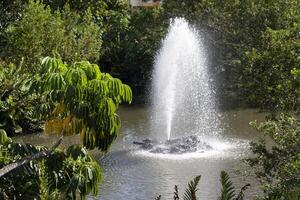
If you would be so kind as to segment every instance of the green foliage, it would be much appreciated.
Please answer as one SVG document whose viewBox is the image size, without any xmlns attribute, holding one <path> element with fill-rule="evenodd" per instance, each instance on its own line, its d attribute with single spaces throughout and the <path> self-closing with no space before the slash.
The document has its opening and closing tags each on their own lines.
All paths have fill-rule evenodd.
<svg viewBox="0 0 300 200">
<path fill-rule="evenodd" d="M 243 200 L 244 198 L 244 192 L 250 185 L 251 184 L 246 184 L 246 185 L 242 187 L 238 195 L 235 194 L 235 189 L 232 182 L 231 183 L 230 178 L 228 174 L 224 171 L 222 171 L 220 177 L 221 184 L 222 186 L 221 195 L 219 198 L 219 200 Z"/>
<path fill-rule="evenodd" d="M 23 9 L 24 5 L 24 1 L 27 1 L 25 0 L 4 0 L 0 1 L 0 49 L 5 48 L 5 47 L 7 44 L 6 37 L 4 33 L 6 28 L 12 23 L 16 21 L 21 17 L 20 14 Z M 0 51 L 0 58 L 2 57 L 4 52 Z"/>
<path fill-rule="evenodd" d="M 68 159 L 63 162 L 63 169 L 58 170 L 64 173 L 63 177 L 64 176 L 67 180 L 60 184 L 66 189 L 67 193 L 72 194 L 72 198 L 76 199 L 76 192 L 80 193 L 81 199 L 84 199 L 86 195 L 90 193 L 97 196 L 98 190 L 98 185 L 102 180 L 102 172 L 98 163 L 90 156 L 85 148 L 81 146 L 76 145 L 74 146 L 70 146 L 67 151 L 67 155 Z M 51 170 L 52 174 L 56 171 Z M 59 176 L 59 173 L 54 176 Z M 52 187 L 55 187 L 54 182 Z"/>
<path fill-rule="evenodd" d="M 26 63 L 32 70 L 39 61 L 39 60 L 45 53 L 52 54 L 52 51 L 57 51 L 60 44 L 62 40 L 64 34 L 63 29 L 63 22 L 60 17 L 58 13 L 52 15 L 49 8 L 44 9 L 44 5 L 31 1 L 25 8 L 22 14 L 22 19 L 19 21 L 17 21 L 8 27 L 7 31 L 8 43 L 9 48 L 7 54 L 11 57 L 10 61 L 16 62 L 20 61 L 24 57 Z M 59 45 L 55 45 L 56 42 Z"/>
<path fill-rule="evenodd" d="M 234 193 L 235 193 L 233 185 L 231 181 L 230 180 L 229 176 L 226 172 L 222 171 L 221 174 L 221 184 L 222 186 L 221 197 L 218 199 L 223 200 L 228 200 L 233 199 L 235 195 Z"/>
<path fill-rule="evenodd" d="M 262 35 L 264 43 L 259 49 L 254 49 L 248 52 L 247 53 L 247 64 L 243 70 L 243 75 L 246 81 L 243 85 L 244 92 L 249 93 L 248 100 L 250 102 L 255 102 L 260 107 L 274 112 L 282 110 L 295 110 L 299 108 L 299 92 L 294 92 L 299 90 L 299 83 L 297 80 L 297 73 L 296 71 L 300 65 L 299 53 L 300 55 L 300 38 L 299 34 L 300 28 L 300 23 L 295 23 L 286 29 L 276 30 L 269 29 Z"/>
<path fill-rule="evenodd" d="M 90 11 L 93 20 L 101 30 L 103 43 L 101 47 L 101 57 L 100 61 L 82 58 L 93 62 L 97 61 L 100 62 L 102 68 L 107 72 L 111 72 L 115 75 L 121 74 L 119 77 L 123 80 L 129 83 L 128 79 L 122 79 L 126 74 L 123 73 L 123 68 L 127 69 L 133 64 L 124 56 L 127 50 L 131 50 L 126 48 L 127 42 L 127 38 L 130 37 L 130 33 L 128 32 L 130 28 L 130 18 L 129 1 L 125 0 L 87 0 L 83 1 L 73 0 L 44 0 L 43 2 L 51 7 L 52 11 L 65 10 L 65 6 L 69 4 L 69 7 L 72 12 L 79 13 L 80 16 L 84 16 L 85 12 Z M 124 59 L 125 59 L 126 64 L 122 64 Z M 136 73 L 135 72 L 131 72 L 131 75 Z M 134 77 L 131 79 L 136 80 L 136 78 Z M 130 68 L 134 70 L 134 67 Z M 114 70 L 117 68 L 118 71 Z"/>
<path fill-rule="evenodd" d="M 10 141 L 10 139 L 7 135 L 6 131 L 4 129 L 0 129 L 0 144 L 3 144 L 9 141 Z"/>
<path fill-rule="evenodd" d="M 198 190 L 198 188 L 197 187 L 201 178 L 201 176 L 196 176 L 194 179 L 189 182 L 188 187 L 188 189 L 187 187 L 183 196 L 183 199 L 186 200 L 197 200 L 196 193 Z M 175 184 L 174 191 L 175 189 L 173 198 L 174 200 L 178 200 L 180 199 L 179 196 L 178 188 Z M 156 199 L 160 200 L 162 196 L 160 194 L 159 196 L 154 199 Z"/>
<path fill-rule="evenodd" d="M 299 0 L 284 1 L 278 0 L 269 1 L 267 0 L 248 0 L 244 1 L 238 0 L 221 1 L 205 0 L 200 1 L 196 0 L 185 0 L 181 1 L 171 0 L 166 0 L 163 4 L 165 18 L 180 16 L 185 18 L 197 25 L 199 29 L 203 31 L 205 39 L 205 44 L 211 51 L 207 53 L 210 60 L 211 70 L 219 81 L 219 89 L 218 93 L 222 96 L 231 101 L 237 100 L 241 103 L 247 105 L 272 108 L 276 99 L 274 101 L 270 96 L 278 84 L 274 87 L 274 83 L 280 83 L 283 79 L 288 78 L 288 74 L 291 69 L 299 67 L 299 58 L 296 62 L 299 46 L 299 35 L 296 31 L 288 37 L 284 37 L 285 33 L 281 32 L 287 32 L 295 27 L 295 23 L 299 23 L 299 12 L 300 4 Z M 280 40 L 282 50 L 279 44 L 271 44 L 268 36 L 269 30 L 274 30 L 278 36 L 276 40 Z M 253 58 L 249 59 L 249 53 L 255 48 L 259 55 L 258 60 L 253 62 Z M 272 43 L 276 42 L 271 40 Z"/>
<path fill-rule="evenodd" d="M 69 4 L 71 10 L 76 12 L 83 16 L 88 9 L 91 9 L 93 16 L 98 17 L 96 16 L 101 17 L 106 10 L 107 6 L 105 2 L 106 1 L 90 0 L 81 1 L 73 0 L 43 0 L 43 3 L 51 7 L 52 11 L 63 10 L 65 6 Z M 99 20 L 104 20 L 101 18 L 99 18 Z"/>
<path fill-rule="evenodd" d="M 220 175 L 220 181 L 222 186 L 221 195 L 218 199 L 221 200 L 243 200 L 244 198 L 244 192 L 250 185 L 251 184 L 246 184 L 246 185 L 242 187 L 238 195 L 235 195 L 235 188 L 230 180 L 229 175 L 224 171 L 222 171 Z M 185 191 L 183 198 L 185 200 L 197 200 L 196 192 L 199 191 L 197 187 L 201 178 L 201 176 L 196 176 L 194 179 L 189 182 L 188 187 Z M 179 195 L 178 188 L 175 184 L 175 189 L 174 193 L 173 200 L 180 200 Z M 160 195 L 155 199 L 161 199 L 161 195 Z"/>
<path fill-rule="evenodd" d="M 0 190 L 1 196 L 5 195 L 9 197 L 22 197 L 25 199 L 31 199 L 32 196 L 39 193 L 38 186 L 37 177 L 38 179 L 37 173 L 33 172 L 36 170 L 36 166 L 31 163 L 15 170 L 13 174 L 8 174 L 0 179 L 0 186 L 1 184 Z M 38 152 L 37 148 L 31 145 L 19 144 L 11 142 L 11 140 L 6 140 L 0 143 L 0 168 L 24 157 Z M 3 132 L 1 132 L 1 137 L 5 137 Z"/>
<path fill-rule="evenodd" d="M 124 101 L 130 103 L 132 99 L 132 93 L 130 87 L 124 84 L 118 79 L 114 78 L 106 73 L 101 73 L 98 66 L 85 61 L 77 62 L 71 65 L 64 64 L 61 60 L 53 58 L 47 57 L 42 61 L 41 78 L 34 84 L 34 88 L 38 93 L 47 97 L 48 104 L 43 105 L 48 117 L 45 127 L 45 132 L 59 134 L 62 132 L 67 135 L 74 134 L 80 134 L 84 146 L 90 149 L 97 147 L 105 152 L 116 137 L 121 126 L 120 118 L 116 113 L 119 104 Z"/>
<path fill-rule="evenodd" d="M 8 51 L 5 52 L 10 61 L 17 62 L 24 58 L 24 64 L 28 70 L 33 71 L 37 68 L 41 58 L 50 55 L 58 53 L 63 59 L 69 62 L 76 61 L 83 59 L 87 59 L 91 61 L 96 61 L 99 57 L 99 52 L 101 45 L 101 33 L 99 27 L 93 22 L 91 13 L 87 10 L 83 16 L 70 11 L 67 5 L 63 11 L 51 12 L 50 8 L 39 2 L 29 1 L 22 13 L 22 19 L 13 23 L 6 30 L 7 44 Z"/>
<path fill-rule="evenodd" d="M 134 94 L 142 95 L 146 93 L 147 87 L 150 78 L 155 55 L 159 48 L 162 39 L 167 29 L 167 24 L 161 17 L 163 10 L 159 7 L 154 9 L 142 9 L 138 12 L 133 12 L 131 15 L 130 22 L 127 29 L 119 34 L 117 42 L 108 38 L 105 41 L 106 43 L 111 42 L 108 46 L 104 44 L 104 52 L 100 62 L 105 71 L 108 71 L 130 85 L 133 89 Z"/>
<path fill-rule="evenodd" d="M 1 196 L 5 195 L 10 199 L 20 198 L 23 199 L 51 199 L 55 198 L 64 199 L 76 199 L 78 193 L 81 199 L 85 199 L 86 195 L 90 193 L 96 195 L 98 191 L 98 185 L 102 179 L 102 172 L 100 167 L 96 161 L 89 155 L 87 150 L 83 147 L 78 145 L 74 145 L 69 147 L 66 152 L 57 149 L 53 154 L 43 160 L 33 161 L 16 169 L 1 177 L 0 182 L 1 187 L 0 192 Z M 37 147 L 27 144 L 21 144 L 12 142 L 9 139 L 0 143 L 0 168 L 8 164 L 46 149 L 46 147 Z M 0 131 L 0 137 L 4 139 L 3 133 Z"/>
<path fill-rule="evenodd" d="M 161 38 L 165 35 L 170 18 L 182 16 L 200 29 L 205 35 L 205 45 L 213 50 L 208 54 L 210 70 L 220 79 L 220 93 L 231 100 L 238 99 L 248 105 L 255 106 L 271 111 L 273 119 L 261 124 L 254 124 L 257 129 L 272 139 L 275 144 L 272 148 L 267 148 L 264 141 L 252 143 L 252 150 L 256 156 L 249 160 L 250 165 L 256 168 L 259 180 L 264 184 L 265 199 L 299 199 L 299 122 L 298 115 L 293 116 L 283 115 L 276 119 L 276 112 L 283 110 L 299 111 L 300 72 L 299 67 L 299 22 L 300 0 L 283 1 L 277 0 L 234 0 L 224 1 L 202 0 L 165 0 L 161 8 L 149 9 L 142 9 L 138 12 L 129 13 L 128 2 L 124 0 L 89 0 L 85 1 L 69 0 L 42 0 L 43 4 L 38 1 L 17 0 L 0 2 L 0 56 L 5 60 L 17 63 L 24 58 L 23 66 L 18 69 L 12 65 L 0 67 L 0 95 L 0 153 L 1 167 L 45 148 L 13 143 L 7 136 L 21 132 L 34 132 L 38 126 L 37 114 L 46 120 L 45 131 L 49 133 L 80 134 L 84 146 L 89 149 L 97 147 L 101 150 L 106 151 L 117 135 L 121 122 L 116 112 L 118 106 L 122 101 L 131 102 L 131 90 L 119 80 L 99 71 L 99 67 L 83 60 L 100 63 L 104 70 L 110 72 L 132 86 L 135 93 L 145 93 L 145 88 L 149 79 L 155 54 L 159 47 Z M 76 197 L 76 191 L 83 197 L 90 192 L 95 194 L 102 175 L 95 164 L 88 156 L 85 149 L 75 145 L 67 152 L 57 151 L 47 159 L 33 162 L 9 174 L 5 179 L 7 187 L 0 189 L 12 198 L 22 194 L 25 199 L 40 196 L 47 199 Z M 222 190 L 221 199 L 242 199 L 246 185 L 237 196 L 227 174 L 222 172 L 221 176 Z M 58 54 L 65 62 L 74 64 L 68 65 L 57 59 L 44 58 L 40 75 L 27 74 L 23 71 L 38 72 L 41 57 Z M 198 183 L 195 179 L 189 185 L 186 198 L 195 198 L 196 187 Z M 173 199 L 179 199 L 177 186 Z M 33 88 L 37 94 L 31 94 Z M 35 105 L 41 105 L 37 111 Z"/>
<path fill-rule="evenodd" d="M 102 42 L 101 38 L 102 32 L 101 27 L 97 26 L 94 22 L 92 13 L 89 9 L 85 11 L 83 16 L 71 11 L 68 5 L 66 5 L 61 13 L 62 18 L 64 23 L 64 33 L 63 41 L 59 48 L 57 52 L 61 57 L 64 61 L 71 62 L 83 60 L 88 60 L 91 62 L 95 62 L 99 59 Z M 45 55 L 50 55 L 49 53 Z"/>
<path fill-rule="evenodd" d="M 207 52 L 210 70 L 218 81 L 218 94 L 231 102 L 238 100 L 242 105 L 258 106 L 264 108 L 271 108 L 281 103 L 269 97 L 276 88 L 273 84 L 290 77 L 287 73 L 291 68 L 297 68 L 298 43 L 297 34 L 291 34 L 289 38 L 280 38 L 282 44 L 286 46 L 293 46 L 290 52 L 287 48 L 281 49 L 274 46 L 274 50 L 281 51 L 280 55 L 272 56 L 270 52 L 268 57 L 264 52 L 269 52 L 269 37 L 267 37 L 269 30 L 280 31 L 289 31 L 299 20 L 300 5 L 298 0 L 286 1 L 249 0 L 243 1 L 238 0 L 222 1 L 204 0 L 200 1 L 196 0 L 165 0 L 160 8 L 146 9 L 141 9 L 137 12 L 132 12 L 129 21 L 128 27 L 122 28 L 117 34 L 113 34 L 109 31 L 105 33 L 103 53 L 100 62 L 104 70 L 113 74 L 132 86 L 135 94 L 144 94 L 149 80 L 155 55 L 166 32 L 170 19 L 176 17 L 184 17 L 199 29 L 204 35 L 204 45 L 211 50 Z M 250 57 L 253 48 L 263 56 L 264 61 L 253 61 Z M 280 65 L 280 70 L 274 65 Z M 282 64 L 289 65 L 284 68 Z M 265 86 L 260 88 L 260 83 Z M 281 72 L 286 75 L 280 76 Z M 276 82 L 271 82 L 277 78 Z"/>
<path fill-rule="evenodd" d="M 31 109 L 26 99 L 38 96 L 40 101 L 31 104 L 39 109 L 38 111 L 42 118 L 46 119 L 45 132 L 69 135 L 74 134 L 80 134 L 84 146 L 90 149 L 97 147 L 102 151 L 106 151 L 117 135 L 121 125 L 119 117 L 115 112 L 121 102 L 131 102 L 132 96 L 130 87 L 106 73 L 101 73 L 98 66 L 85 61 L 78 62 L 68 65 L 58 59 L 47 57 L 42 60 L 39 74 L 33 76 L 23 72 L 21 68 L 16 69 L 13 65 L 7 68 L 1 68 L 0 77 L 3 83 L 1 90 L 3 99 L 12 99 L 12 95 L 24 95 L 17 102 L 24 102 L 24 108 Z M 102 179 L 102 174 L 100 166 L 88 153 L 87 149 L 80 145 L 72 145 L 66 151 L 56 150 L 48 157 L 41 160 L 34 160 L 17 168 L 1 177 L 0 183 L 1 187 L 0 193 L 9 198 L 15 198 L 32 199 L 36 198 L 47 199 L 75 199 L 79 195 L 82 200 L 89 194 L 97 195 L 98 185 Z M 36 147 L 29 144 L 21 144 L 12 142 L 7 136 L 5 127 L 8 123 L 3 123 L 4 129 L 0 129 L 0 168 L 24 158 L 32 156 L 48 149 L 45 147 Z M 13 106 L 5 102 L 1 104 L 3 109 L 10 105 L 9 110 L 20 108 L 20 104 Z M 17 120 L 16 115 L 8 119 Z M 24 121 L 24 115 L 19 117 Z M 22 112 L 13 111 L 18 114 Z"/>
<path fill-rule="evenodd" d="M 6 34 L 2 34 L 1 41 L 2 51 L 0 56 L 15 63 L 24 57 L 26 66 L 30 69 L 34 69 L 40 58 L 57 53 L 68 63 L 81 60 L 100 63 L 102 70 L 109 72 L 123 81 L 131 85 L 135 94 L 145 94 L 149 80 L 155 55 L 166 32 L 170 18 L 179 17 L 184 17 L 203 32 L 205 46 L 212 50 L 207 52 L 210 70 L 219 81 L 218 95 L 232 101 L 239 100 L 240 104 L 278 110 L 285 109 L 283 105 L 284 97 L 289 93 L 290 104 L 298 97 L 287 91 L 293 90 L 289 83 L 291 77 L 290 70 L 299 66 L 298 52 L 299 46 L 299 16 L 300 5 L 299 0 L 282 1 L 278 0 L 244 0 L 215 1 L 211 0 L 165 0 L 161 7 L 152 9 L 141 9 L 137 12 L 130 12 L 127 0 L 105 0 L 101 1 L 93 0 L 80 1 L 74 0 L 43 0 L 43 4 L 25 0 L 3 1 L 3 30 L 6 30 Z M 22 10 L 22 19 L 21 15 L 17 12 Z"/>
<path fill-rule="evenodd" d="M 196 193 L 198 189 L 197 190 L 197 186 L 201 178 L 201 176 L 197 176 L 188 184 L 188 188 L 185 191 L 183 198 L 185 200 L 197 200 Z"/>
<path fill-rule="evenodd" d="M 23 5 L 26 0 L 2 0 L 0 3 L 0 32 L 1 34 L 4 30 L 10 23 L 15 21 L 20 18 L 20 11 L 22 10 L 23 6 Z"/>
<path fill-rule="evenodd" d="M 40 98 L 38 96 L 31 94 L 30 88 L 32 82 L 35 77 L 27 73 L 22 73 L 22 67 L 17 68 L 14 64 L 7 65 L 3 64 L 5 65 L 0 65 L 0 83 L 1 81 L 0 90 L 0 128 L 5 130 L 8 135 L 12 135 L 20 133 L 29 133 L 36 132 L 41 130 L 39 122 L 35 113 L 35 109 L 36 105 L 40 102 Z"/>
<path fill-rule="evenodd" d="M 129 9 L 129 5 L 127 0 L 87 0 L 83 1 L 73 0 L 44 0 L 43 2 L 51 7 L 53 11 L 61 10 L 65 10 L 65 6 L 69 4 L 69 7 L 72 12 L 79 13 L 80 16 L 84 16 L 87 11 L 90 11 L 93 20 L 101 30 L 103 34 L 102 36 L 103 44 L 101 50 L 101 55 L 102 64 L 115 59 L 115 57 L 120 56 L 118 52 L 122 51 L 123 45 L 124 40 L 127 35 L 127 32 L 130 21 Z M 108 72 L 110 71 L 111 63 L 106 66 Z M 86 59 L 94 62 L 95 60 Z"/>
<path fill-rule="evenodd" d="M 43 3 L 50 6 L 53 11 L 63 10 L 67 4 L 72 11 L 78 13 L 82 16 L 84 16 L 86 11 L 90 10 L 93 17 L 93 21 L 100 27 L 103 27 L 105 30 L 105 32 L 109 32 L 110 28 L 117 30 L 124 25 L 129 16 L 128 14 L 129 8 L 128 1 L 124 0 L 87 0 L 83 1 L 73 0 L 43 0 Z M 113 37 L 110 38 L 113 39 Z"/>
<path fill-rule="evenodd" d="M 22 71 L 22 67 L 17 68 L 13 65 L 0 68 L 1 96 L 0 163 L 0 168 L 48 149 L 44 147 L 36 147 L 29 144 L 21 144 L 12 142 L 5 132 L 12 134 L 19 127 L 18 122 L 26 123 L 27 118 L 32 124 L 37 123 L 37 115 L 33 115 L 35 110 L 40 118 L 46 119 L 45 132 L 69 135 L 74 134 L 80 134 L 84 145 L 90 149 L 97 147 L 105 152 L 116 137 L 121 125 L 119 117 L 116 113 L 119 104 L 124 101 L 130 103 L 132 98 L 131 88 L 106 73 L 101 73 L 98 66 L 85 61 L 77 62 L 69 66 L 58 59 L 47 57 L 42 62 L 39 74 L 33 75 Z M 75 199 L 79 196 L 84 200 L 87 194 L 97 195 L 98 185 L 102 179 L 102 173 L 99 165 L 88 153 L 85 147 L 78 145 L 69 147 L 66 151 L 57 150 L 48 157 L 41 160 L 34 160 L 17 168 L 1 177 L 0 183 L 1 187 L 0 191 L 1 195 L 10 198 L 35 199 L 33 198 L 50 199 L 56 198 L 63 199 L 70 198 Z M 27 117 L 32 115 L 32 118 Z"/>
<path fill-rule="evenodd" d="M 300 119 L 285 114 L 281 114 L 278 119 L 269 120 L 260 124 L 254 121 L 253 125 L 258 131 L 271 138 L 275 145 L 273 145 L 271 149 L 267 147 L 264 140 L 257 142 L 251 142 L 251 148 L 256 157 L 248 159 L 250 166 L 256 168 L 256 174 L 264 186 L 265 199 L 298 199 L 300 196 L 300 167 L 299 163 L 300 157 Z"/>
<path fill-rule="evenodd" d="M 103 63 L 110 61 L 106 67 L 109 71 L 112 63 L 120 54 L 119 52 L 125 51 L 123 42 L 124 43 L 127 36 L 127 32 L 129 29 L 130 20 L 129 9 L 128 1 L 124 0 L 105 0 L 106 7 L 106 11 L 103 15 L 103 26 L 104 30 L 103 37 L 103 47 L 101 50 L 102 54 L 100 62 Z M 115 61 L 118 62 L 119 60 Z"/>
</svg>

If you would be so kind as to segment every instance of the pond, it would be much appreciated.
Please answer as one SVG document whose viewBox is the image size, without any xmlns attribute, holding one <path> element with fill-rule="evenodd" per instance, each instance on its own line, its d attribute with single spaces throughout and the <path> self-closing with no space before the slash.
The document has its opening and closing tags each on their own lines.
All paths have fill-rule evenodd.
<svg viewBox="0 0 300 200">
<path fill-rule="evenodd" d="M 221 112 L 221 124 L 223 128 L 223 136 L 224 142 L 219 144 L 214 145 L 219 147 L 218 151 L 210 153 L 195 153 L 179 155 L 151 155 L 137 149 L 131 142 L 135 140 L 141 140 L 150 136 L 150 128 L 149 109 L 144 107 L 128 107 L 120 109 L 119 113 L 122 119 L 122 133 L 113 144 L 109 152 L 104 156 L 93 150 L 93 154 L 103 167 L 104 175 L 103 183 L 99 187 L 99 193 L 97 197 L 90 196 L 89 199 L 113 200 L 135 200 L 154 199 L 157 195 L 162 195 L 162 199 L 171 199 L 174 189 L 174 185 L 178 185 L 181 196 L 189 181 L 198 175 L 202 176 L 199 185 L 198 199 L 213 200 L 217 198 L 220 192 L 219 176 L 222 169 L 228 172 L 236 188 L 240 188 L 249 182 L 251 186 L 246 192 L 246 199 L 250 199 L 255 196 L 261 193 L 259 186 L 254 177 L 253 172 L 243 163 L 242 159 L 250 155 L 249 148 L 249 141 L 258 139 L 260 136 L 256 131 L 249 126 L 249 122 L 255 120 L 263 120 L 265 115 L 255 110 L 248 109 L 242 110 L 234 110 Z M 42 144 L 49 145 L 53 144 L 56 139 L 55 137 L 43 135 L 21 137 L 17 139 L 36 144 Z M 64 139 L 64 145 L 80 142 L 78 137 L 70 137 Z M 247 178 L 244 174 L 250 174 Z"/>
<path fill-rule="evenodd" d="M 154 199 L 157 195 L 161 194 L 164 199 L 170 199 L 173 195 L 174 185 L 178 185 L 180 193 L 182 194 L 188 183 L 192 178 L 198 175 L 202 176 L 199 186 L 199 199 L 205 199 L 209 200 L 217 199 L 220 190 L 219 175 L 222 169 L 227 171 L 235 185 L 240 188 L 247 183 L 251 183 L 251 187 L 247 192 L 247 199 L 253 197 L 259 193 L 259 185 L 252 176 L 244 178 L 241 175 L 247 171 L 250 172 L 243 163 L 242 159 L 249 155 L 248 142 L 259 137 L 258 133 L 249 126 L 249 122 L 255 120 L 263 120 L 265 114 L 259 113 L 255 110 L 240 110 L 223 112 L 221 117 L 224 130 L 224 136 L 235 141 L 232 145 L 217 154 L 209 155 L 200 155 L 162 156 L 157 156 L 140 153 L 129 142 L 133 137 L 136 141 L 145 138 L 149 135 L 149 110 L 145 108 L 127 108 L 121 110 L 120 114 L 123 121 L 122 135 L 114 144 L 110 152 L 100 160 L 105 172 L 104 178 L 104 182 L 100 187 L 100 192 L 99 196 L 93 199 L 101 199 L 105 200 L 112 199 L 134 199 L 138 200 L 147 199 Z"/>
</svg>

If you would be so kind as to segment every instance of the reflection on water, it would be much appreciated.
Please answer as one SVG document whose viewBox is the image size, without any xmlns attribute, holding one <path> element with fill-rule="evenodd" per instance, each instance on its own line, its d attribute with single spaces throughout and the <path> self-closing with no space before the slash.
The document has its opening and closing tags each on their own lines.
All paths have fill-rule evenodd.
<svg viewBox="0 0 300 200">
<path fill-rule="evenodd" d="M 149 110 L 145 108 L 123 108 L 119 111 L 123 122 L 122 134 L 113 145 L 109 153 L 103 156 L 95 151 L 93 153 L 103 167 L 104 173 L 104 181 L 99 187 L 99 195 L 96 197 L 89 197 L 90 199 L 113 200 L 143 200 L 154 199 L 157 195 L 161 194 L 165 200 L 172 197 L 174 185 L 178 185 L 180 193 L 183 194 L 188 182 L 197 175 L 201 174 L 202 176 L 199 186 L 198 199 L 215 200 L 220 192 L 219 173 L 223 170 L 227 171 L 230 175 L 231 179 L 236 187 L 240 188 L 247 183 L 251 183 L 251 188 L 246 191 L 246 199 L 250 199 L 260 193 L 259 186 L 253 177 L 245 177 L 241 175 L 248 168 L 242 163 L 241 159 L 249 155 L 248 144 L 250 140 L 256 139 L 260 136 L 249 126 L 249 122 L 256 119 L 262 121 L 265 115 L 254 110 L 236 110 L 223 112 L 221 117 L 224 130 L 222 141 L 211 140 L 209 144 L 213 146 L 213 151 L 202 153 L 194 153 L 179 155 L 158 155 L 146 153 L 142 151 L 138 151 L 132 143 L 133 140 L 140 140 L 148 137 L 150 128 Z M 20 141 L 21 140 L 35 144 L 45 144 L 49 146 L 55 142 L 57 138 L 44 135 L 36 135 L 17 138 Z M 65 138 L 63 146 L 79 142 L 79 138 L 76 136 Z"/>
</svg>

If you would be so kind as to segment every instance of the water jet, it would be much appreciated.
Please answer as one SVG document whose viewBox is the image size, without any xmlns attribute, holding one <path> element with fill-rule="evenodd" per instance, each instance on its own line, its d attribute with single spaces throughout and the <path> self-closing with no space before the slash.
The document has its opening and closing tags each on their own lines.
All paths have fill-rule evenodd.
<svg viewBox="0 0 300 200">
<path fill-rule="evenodd" d="M 216 136 L 220 130 L 218 115 L 215 103 L 215 96 L 213 88 L 212 80 L 210 76 L 207 62 L 205 49 L 202 40 L 201 34 L 194 27 L 190 26 L 186 20 L 182 18 L 176 18 L 171 21 L 168 32 L 156 57 L 152 77 L 152 123 L 151 128 L 153 133 L 163 133 L 156 137 L 163 140 L 170 140 L 177 137 L 183 137 L 187 135 L 206 136 Z M 183 135 L 181 133 L 188 133 Z"/>
</svg>

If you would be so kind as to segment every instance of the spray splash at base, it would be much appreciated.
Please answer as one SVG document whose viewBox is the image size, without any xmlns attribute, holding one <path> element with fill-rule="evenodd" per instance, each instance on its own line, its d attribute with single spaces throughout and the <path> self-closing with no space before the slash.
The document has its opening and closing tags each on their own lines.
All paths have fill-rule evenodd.
<svg viewBox="0 0 300 200">
<path fill-rule="evenodd" d="M 227 157 L 235 158 L 239 159 L 249 153 L 249 141 L 235 138 L 219 139 L 206 137 L 205 139 L 199 136 L 189 136 L 165 141 L 158 141 L 147 139 L 132 142 L 134 145 L 133 154 L 139 156 L 156 158 L 161 159 L 168 159 L 177 160 L 199 158 L 219 159 L 219 158 L 223 159 Z"/>
<path fill-rule="evenodd" d="M 136 142 L 132 142 L 136 145 L 139 146 L 140 149 L 145 150 L 151 153 L 170 154 L 179 154 L 195 152 L 203 152 L 207 150 L 211 150 L 213 148 L 212 147 L 204 142 L 201 141 L 200 137 L 196 136 L 188 136 L 184 137 L 173 139 L 168 140 L 164 142 L 160 142 L 153 140 L 149 139 L 145 139 L 140 142 L 134 141 Z"/>
</svg>

